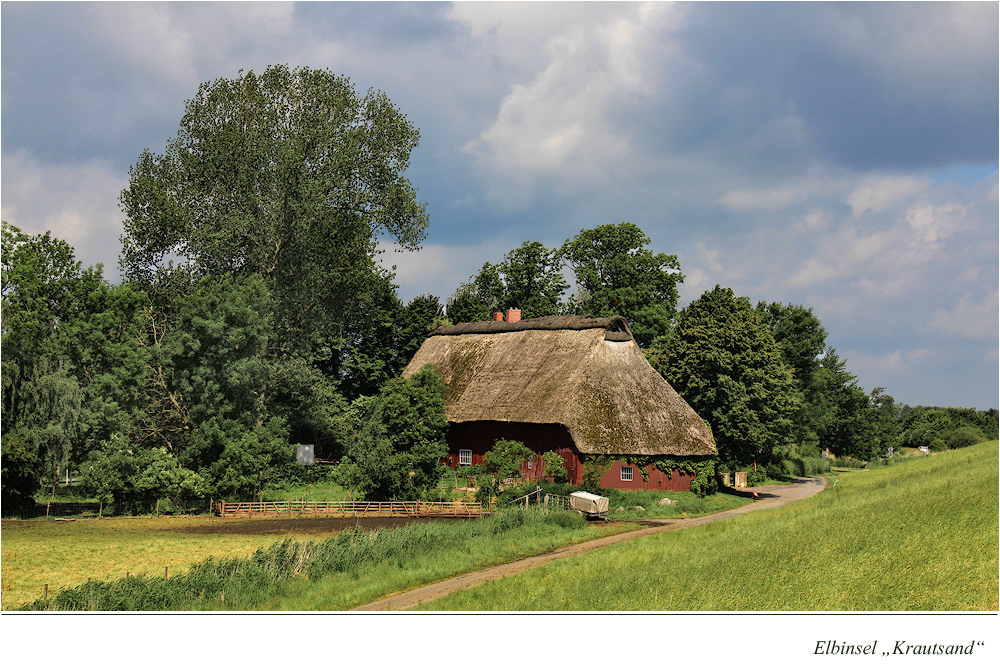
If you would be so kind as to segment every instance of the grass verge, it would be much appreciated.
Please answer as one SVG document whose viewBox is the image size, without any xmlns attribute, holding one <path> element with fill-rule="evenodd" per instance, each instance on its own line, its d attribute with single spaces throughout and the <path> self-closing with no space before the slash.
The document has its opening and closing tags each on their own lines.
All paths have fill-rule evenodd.
<svg viewBox="0 0 1000 672">
<path fill-rule="evenodd" d="M 709 525 L 641 538 L 572 558 L 564 559 L 509 577 L 457 592 L 419 608 L 428 610 L 761 611 L 943 611 L 998 610 L 998 443 L 994 441 L 869 472 L 834 475 L 835 484 L 817 496 L 773 510 L 764 510 Z"/>
<path fill-rule="evenodd" d="M 705 515 L 745 505 L 749 502 L 748 498 L 720 492 L 703 498 L 690 492 L 653 491 L 643 490 L 629 491 L 611 490 L 606 492 L 609 499 L 609 518 L 613 520 L 626 519 L 671 519 Z M 665 498 L 675 500 L 677 504 L 660 506 L 657 502 Z M 624 510 L 618 511 L 619 506 Z"/>
</svg>

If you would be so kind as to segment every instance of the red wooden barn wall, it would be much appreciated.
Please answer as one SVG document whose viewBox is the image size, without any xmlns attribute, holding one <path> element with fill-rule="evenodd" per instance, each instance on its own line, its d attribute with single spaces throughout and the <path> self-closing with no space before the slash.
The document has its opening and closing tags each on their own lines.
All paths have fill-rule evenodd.
<svg viewBox="0 0 1000 672">
<path fill-rule="evenodd" d="M 459 467 L 459 449 L 472 449 L 472 465 L 483 464 L 483 457 L 499 439 L 515 440 L 523 443 L 538 455 L 550 450 L 557 452 L 563 458 L 570 484 L 582 485 L 584 467 L 568 429 L 559 424 L 538 424 L 483 421 L 450 424 L 448 435 L 449 454 L 444 463 L 453 468 Z M 674 470 L 671 478 L 653 466 L 647 467 L 648 481 L 644 481 L 638 466 L 616 461 L 611 468 L 601 477 L 600 486 L 606 488 L 633 490 L 643 489 L 654 490 L 687 491 L 694 477 Z M 543 477 L 544 463 L 538 458 L 522 466 L 522 472 L 527 479 L 536 480 Z M 620 480 L 622 464 L 633 467 L 633 478 L 631 482 Z"/>
<path fill-rule="evenodd" d="M 648 481 L 643 480 L 642 474 L 636 465 L 623 462 L 615 461 L 612 466 L 600 479 L 600 487 L 627 490 L 655 490 L 678 491 L 690 491 L 690 483 L 694 480 L 695 476 L 683 473 L 674 468 L 672 475 L 668 476 L 651 464 L 647 468 Z M 621 480 L 621 466 L 632 466 L 632 481 Z"/>
<path fill-rule="evenodd" d="M 582 481 L 583 469 L 571 436 L 564 426 L 557 424 L 538 424 L 483 421 L 452 423 L 449 428 L 447 440 L 449 447 L 447 464 L 453 468 L 459 466 L 459 449 L 472 449 L 472 464 L 482 464 L 485 453 L 491 449 L 496 441 L 502 439 L 519 441 L 538 454 L 553 450 L 562 457 L 571 483 L 578 484 Z M 534 481 L 543 477 L 543 465 L 541 459 L 535 459 L 529 471 L 524 464 L 523 474 Z"/>
</svg>

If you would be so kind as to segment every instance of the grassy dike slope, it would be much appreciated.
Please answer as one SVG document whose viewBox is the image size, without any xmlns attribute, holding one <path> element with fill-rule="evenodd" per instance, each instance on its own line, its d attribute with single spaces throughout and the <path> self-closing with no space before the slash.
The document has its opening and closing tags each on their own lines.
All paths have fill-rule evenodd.
<svg viewBox="0 0 1000 672">
<path fill-rule="evenodd" d="M 765 510 L 709 525 L 650 536 L 563 560 L 453 594 L 420 607 L 426 610 L 538 610 L 797 611 L 950 611 L 998 610 L 998 443 L 994 441 L 869 472 L 847 473 L 819 495 L 778 509 Z"/>
</svg>

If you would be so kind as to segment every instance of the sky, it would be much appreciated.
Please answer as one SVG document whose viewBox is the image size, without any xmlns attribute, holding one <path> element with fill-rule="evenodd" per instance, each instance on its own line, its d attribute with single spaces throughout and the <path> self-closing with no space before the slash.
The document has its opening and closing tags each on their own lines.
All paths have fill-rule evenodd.
<svg viewBox="0 0 1000 672">
<path fill-rule="evenodd" d="M 108 281 L 117 282 L 122 216 L 117 200 L 142 149 L 161 153 L 200 83 L 280 63 L 324 69 L 347 76 L 361 93 L 372 87 L 384 92 L 422 133 L 407 173 L 431 219 L 425 243 L 418 252 L 385 251 L 384 264 L 394 265 L 401 300 L 427 292 L 446 300 L 460 283 L 527 240 L 557 247 L 583 229 L 628 220 L 645 231 L 653 251 L 677 255 L 684 275 L 681 307 L 719 284 L 751 300 L 810 306 L 829 333 L 827 340 L 867 392 L 879 386 L 904 404 L 998 408 L 998 5 L 994 3 L 436 3 L 4 3 L 0 6 L 2 114 L 2 218 L 30 233 L 50 232 L 72 244 L 85 265 L 103 263 Z"/>
</svg>

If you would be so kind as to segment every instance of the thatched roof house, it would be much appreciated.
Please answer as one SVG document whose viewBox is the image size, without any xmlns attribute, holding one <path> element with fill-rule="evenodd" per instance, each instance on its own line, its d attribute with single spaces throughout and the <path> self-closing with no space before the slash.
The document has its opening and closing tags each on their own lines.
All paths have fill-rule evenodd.
<svg viewBox="0 0 1000 672">
<path fill-rule="evenodd" d="M 607 487 L 643 487 L 683 490 L 672 474 L 645 483 L 628 467 L 627 456 L 635 456 L 635 464 L 648 464 L 649 458 L 714 456 L 716 451 L 709 427 L 648 363 L 621 317 L 559 316 L 517 321 L 495 321 L 441 327 L 432 332 L 403 373 L 410 376 L 426 364 L 435 364 L 448 387 L 444 400 L 445 412 L 452 427 L 449 437 L 453 464 L 476 463 L 497 438 L 518 439 L 539 453 L 554 449 L 562 454 L 573 483 L 582 481 L 582 461 L 588 456 L 619 456 L 622 469 Z M 528 476 L 541 476 L 541 464 L 530 464 Z"/>
</svg>

